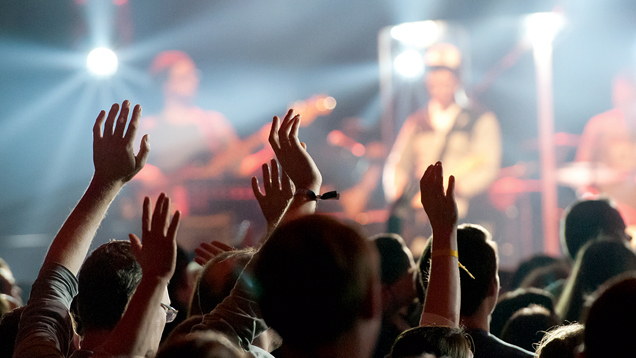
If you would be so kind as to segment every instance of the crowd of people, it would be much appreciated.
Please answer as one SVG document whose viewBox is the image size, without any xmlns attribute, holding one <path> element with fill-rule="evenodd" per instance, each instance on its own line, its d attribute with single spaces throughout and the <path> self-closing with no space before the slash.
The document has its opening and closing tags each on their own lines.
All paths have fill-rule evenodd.
<svg viewBox="0 0 636 358">
<path fill-rule="evenodd" d="M 283 118 L 273 117 L 268 139 L 276 158 L 262 165 L 262 178 L 252 177 L 252 191 L 267 222 L 267 232 L 257 247 L 234 248 L 212 238 L 197 249 L 195 261 L 202 267 L 190 275 L 187 256 L 177 246 L 181 213 L 165 192 L 137 204 L 141 209 L 141 234 L 103 244 L 89 254 L 89 248 L 109 207 L 122 188 L 143 169 L 152 147 L 146 134 L 136 141 L 141 122 L 141 107 L 126 101 L 98 114 L 93 130 L 94 174 L 85 192 L 53 240 L 25 305 L 8 266 L 0 263 L 2 318 L 0 322 L 0 357 L 354 357 L 588 357 L 629 356 L 636 317 L 636 256 L 629 247 L 624 220 L 609 200 L 593 199 L 576 202 L 564 214 L 562 238 L 564 258 L 536 257 L 521 265 L 513 286 L 500 296 L 499 260 L 497 246 L 486 229 L 475 224 L 457 224 L 461 214 L 455 198 L 456 177 L 443 173 L 442 162 L 430 163 L 420 176 L 418 202 L 426 214 L 433 232 L 423 252 L 411 253 L 401 236 L 391 233 L 367 237 L 357 225 L 315 212 L 319 201 L 338 195 L 322 190 L 322 174 L 299 137 L 300 116 L 289 110 Z"/>
</svg>

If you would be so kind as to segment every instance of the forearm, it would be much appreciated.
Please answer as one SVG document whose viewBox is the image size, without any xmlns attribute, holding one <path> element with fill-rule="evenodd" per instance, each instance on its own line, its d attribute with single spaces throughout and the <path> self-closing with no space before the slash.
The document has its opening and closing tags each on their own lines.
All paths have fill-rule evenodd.
<svg viewBox="0 0 636 358">
<path fill-rule="evenodd" d="M 460 304 L 461 299 L 460 290 L 460 281 L 458 263 L 458 258 L 451 255 L 451 250 L 457 252 L 457 236 L 456 228 L 452 230 L 433 230 L 433 245 L 432 252 L 442 254 L 431 259 L 431 263 L 429 283 L 422 318 L 420 325 L 426 325 L 430 322 L 425 321 L 425 314 L 434 314 L 445 318 L 455 323 L 455 327 L 459 324 Z"/>
<path fill-rule="evenodd" d="M 102 346 L 103 350 L 114 356 L 145 356 L 148 351 L 157 349 L 158 347 L 153 346 L 153 333 L 157 331 L 153 326 L 157 318 L 156 314 L 160 307 L 163 295 L 168 283 L 168 280 L 153 277 L 143 277 L 132 297 L 124 314 L 109 336 L 106 341 Z"/>
<path fill-rule="evenodd" d="M 103 182 L 94 177 L 88 187 L 86 191 L 59 231 L 49 249 L 44 263 L 57 263 L 63 265 L 76 276 L 86 255 L 96 232 L 110 205 L 123 186 L 123 182 Z"/>
</svg>

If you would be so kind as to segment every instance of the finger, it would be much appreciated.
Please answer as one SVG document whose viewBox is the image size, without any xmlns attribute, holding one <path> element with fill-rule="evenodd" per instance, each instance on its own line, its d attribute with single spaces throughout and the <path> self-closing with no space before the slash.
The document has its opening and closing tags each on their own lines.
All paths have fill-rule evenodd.
<svg viewBox="0 0 636 358">
<path fill-rule="evenodd" d="M 261 191 L 259 185 L 258 180 L 256 177 L 252 177 L 252 187 L 255 198 L 259 201 L 264 197 L 264 195 Z"/>
<path fill-rule="evenodd" d="M 135 256 L 138 261 L 141 256 L 141 252 L 142 248 L 141 240 L 134 234 L 130 233 L 129 235 L 129 239 L 131 244 L 131 248 L 134 256 Z"/>
<path fill-rule="evenodd" d="M 219 248 L 225 252 L 227 251 L 231 251 L 235 250 L 235 248 L 227 244 L 214 240 L 216 241 L 212 241 L 211 244 L 216 247 Z"/>
<path fill-rule="evenodd" d="M 162 222 L 161 221 L 161 214 L 164 198 L 165 200 L 165 193 L 161 193 L 158 198 L 155 204 L 155 208 L 154 209 L 151 220 L 151 228 L 150 228 L 152 231 L 157 230 L 160 226 Z"/>
<path fill-rule="evenodd" d="M 444 193 L 443 184 L 443 173 L 442 166 L 441 162 L 438 161 L 435 165 L 435 188 L 437 193 Z"/>
<path fill-rule="evenodd" d="M 122 104 L 122 108 L 120 114 L 118 118 L 115 126 L 115 130 L 113 136 L 116 138 L 123 138 L 124 132 L 128 118 L 128 117 L 130 110 L 130 102 L 126 99 Z"/>
<path fill-rule="evenodd" d="M 300 142 L 301 147 L 305 150 L 307 150 L 307 146 L 305 142 Z"/>
<path fill-rule="evenodd" d="M 142 111 L 142 107 L 138 104 L 134 107 L 132 117 L 128 126 L 125 137 L 125 142 L 129 143 L 130 145 L 134 142 L 138 129 Z"/>
<path fill-rule="evenodd" d="M 453 198 L 454 200 L 454 192 L 455 182 L 455 178 L 452 174 L 449 178 L 448 182 L 448 186 L 446 194 L 447 199 L 448 198 Z"/>
<path fill-rule="evenodd" d="M 120 104 L 117 103 L 113 104 L 110 110 L 107 118 L 105 124 L 103 135 L 105 137 L 111 137 L 113 133 L 113 127 L 115 119 L 119 110 L 119 105 Z"/>
<path fill-rule="evenodd" d="M 180 221 L 181 213 L 178 209 L 173 216 L 170 225 L 168 229 L 167 237 L 176 245 L 176 236 L 178 229 Z"/>
<path fill-rule="evenodd" d="M 277 160 L 273 159 L 271 161 L 271 188 L 275 189 L 276 190 L 280 190 L 279 168 L 278 165 Z"/>
<path fill-rule="evenodd" d="M 298 138 L 299 133 L 299 129 L 301 120 L 301 115 L 296 115 L 298 116 L 295 116 L 292 122 L 290 133 L 290 139 L 295 140 L 300 146 L 300 142 Z"/>
<path fill-rule="evenodd" d="M 209 252 L 200 248 L 195 248 L 194 251 L 197 256 L 198 257 L 202 258 L 207 261 L 208 261 L 214 256 Z"/>
<path fill-rule="evenodd" d="M 215 256 L 225 251 L 213 245 L 210 243 L 201 243 L 199 249 L 205 251 L 211 256 Z"/>
<path fill-rule="evenodd" d="M 299 121 L 300 116 L 298 115 L 297 115 L 292 118 L 285 122 L 285 120 L 281 125 L 281 127 L 279 131 L 279 136 L 281 143 L 282 144 L 286 143 L 291 140 L 293 140 L 293 138 L 291 138 L 292 129 L 297 121 Z M 292 112 L 291 109 L 290 112 Z"/>
<path fill-rule="evenodd" d="M 162 204 L 161 219 L 161 225 L 163 235 L 166 235 L 167 233 L 166 229 L 168 229 L 170 220 L 169 214 L 170 212 L 170 198 L 166 196 Z"/>
<path fill-rule="evenodd" d="M 202 258 L 197 256 L 197 257 L 194 258 L 194 261 L 201 266 L 206 266 L 204 265 L 208 262 L 206 260 Z"/>
<path fill-rule="evenodd" d="M 278 116 L 274 116 L 270 130 L 269 138 L 269 142 L 273 149 L 276 154 L 279 149 L 280 149 L 280 145 L 279 141 L 278 132 L 280 125 L 280 120 Z"/>
<path fill-rule="evenodd" d="M 106 113 L 103 109 L 99 114 L 96 120 L 95 124 L 93 128 L 94 142 L 96 142 L 100 139 L 102 138 L 102 126 L 106 117 Z"/>
<path fill-rule="evenodd" d="M 138 153 L 135 157 L 136 167 L 136 168 L 140 170 L 144 167 L 148 157 L 150 150 L 149 136 L 147 133 L 142 139 L 139 152 Z"/>
<path fill-rule="evenodd" d="M 149 233 L 151 229 L 150 216 L 150 206 L 151 206 L 150 202 L 150 198 L 146 196 L 144 200 L 143 206 L 142 223 L 142 233 L 143 237 L 146 237 L 147 233 Z"/>
<path fill-rule="evenodd" d="M 272 185 L 269 166 L 265 162 L 262 166 L 262 171 L 265 193 L 266 196 L 270 190 Z"/>
</svg>

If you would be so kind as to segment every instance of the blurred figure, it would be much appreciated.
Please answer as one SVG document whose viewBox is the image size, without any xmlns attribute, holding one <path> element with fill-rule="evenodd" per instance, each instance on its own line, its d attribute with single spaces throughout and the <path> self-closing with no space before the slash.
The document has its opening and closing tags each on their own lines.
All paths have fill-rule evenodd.
<svg viewBox="0 0 636 358">
<path fill-rule="evenodd" d="M 585 320 L 584 345 L 584 353 L 580 357 L 590 358 L 605 357 L 628 357 L 634 355 L 634 338 L 636 334 L 636 328 L 634 324 L 636 317 L 636 277 L 632 273 L 610 280 L 591 297 L 592 305 Z"/>
<path fill-rule="evenodd" d="M 419 207 L 417 192 L 405 192 L 405 188 L 418 188 L 411 182 L 416 182 L 429 164 L 438 161 L 443 161 L 446 173 L 454 174 L 459 184 L 455 190 L 460 219 L 465 217 L 468 211 L 469 200 L 484 191 L 495 178 L 500 167 L 502 150 L 499 124 L 494 114 L 473 104 L 467 106 L 459 74 L 461 62 L 461 54 L 458 48 L 450 44 L 440 43 L 430 47 L 425 56 L 427 71 L 424 81 L 430 97 L 428 105 L 408 117 L 401 128 L 385 165 L 383 176 L 383 186 L 387 202 L 392 203 L 405 194 L 409 201 L 413 198 L 413 207 Z"/>
<path fill-rule="evenodd" d="M 592 182 L 581 190 L 585 192 L 605 194 L 615 200 L 620 201 L 620 210 L 625 215 L 629 225 L 636 225 L 636 186 L 634 172 L 636 168 L 636 79 L 632 71 L 625 71 L 614 77 L 612 85 L 612 100 L 614 108 L 598 115 L 589 120 L 584 129 L 576 156 L 576 162 L 589 162 Z M 607 180 L 603 179 L 608 173 Z"/>
<path fill-rule="evenodd" d="M 606 281 L 624 272 L 636 270 L 636 256 L 624 243 L 603 240 L 589 242 L 580 251 L 572 273 L 558 302 L 556 309 L 557 313 L 562 320 L 566 322 L 580 321 L 585 300 Z"/>
<path fill-rule="evenodd" d="M 15 279 L 11 270 L 9 266 L 6 261 L 0 258 L 0 293 L 8 296 L 4 299 L 11 308 L 12 309 L 24 305 L 21 297 L 21 289 L 16 283 Z"/>
<path fill-rule="evenodd" d="M 141 130 L 149 135 L 153 147 L 146 166 L 136 177 L 134 183 L 141 186 L 138 192 L 152 196 L 166 190 L 171 198 L 173 207 L 188 216 L 191 208 L 188 192 L 184 184 L 186 180 L 198 175 L 217 156 L 225 151 L 239 139 L 231 124 L 221 113 L 202 109 L 194 104 L 199 85 L 199 72 L 191 58 L 184 52 L 171 50 L 160 53 L 152 62 L 150 72 L 162 88 L 164 106 L 160 113 L 154 116 L 145 117 L 142 123 Z M 132 207 L 126 206 L 124 212 L 129 218 L 139 215 L 137 206 Z M 218 167 L 215 175 L 220 178 L 227 167 Z"/>
</svg>

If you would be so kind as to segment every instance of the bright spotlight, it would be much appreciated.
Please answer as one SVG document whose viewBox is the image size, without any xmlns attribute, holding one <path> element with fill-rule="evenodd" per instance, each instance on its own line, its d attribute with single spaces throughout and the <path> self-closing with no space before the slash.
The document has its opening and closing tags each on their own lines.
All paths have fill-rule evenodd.
<svg viewBox="0 0 636 358">
<path fill-rule="evenodd" d="M 117 58 L 115 54 L 112 50 L 105 48 L 96 48 L 90 52 L 87 58 L 87 67 L 90 72 L 97 76 L 104 77 L 113 75 L 117 70 L 118 66 L 118 62 Z"/>
<path fill-rule="evenodd" d="M 438 40 L 443 30 L 443 23 L 429 20 L 417 22 L 405 23 L 395 26 L 389 31 L 392 38 L 405 44 L 419 48 L 425 48 L 430 46 Z"/>
<path fill-rule="evenodd" d="M 394 61 L 394 67 L 397 72 L 401 75 L 405 77 L 410 78 L 415 77 L 423 73 L 424 67 L 424 62 L 422 56 L 418 51 L 414 50 L 407 50 L 397 56 Z"/>
<path fill-rule="evenodd" d="M 532 43 L 534 45 L 542 43 L 551 43 L 560 30 L 564 27 L 565 21 L 562 14 L 554 12 L 547 12 L 543 13 L 537 13 L 530 15 L 526 18 L 526 36 Z"/>
</svg>

